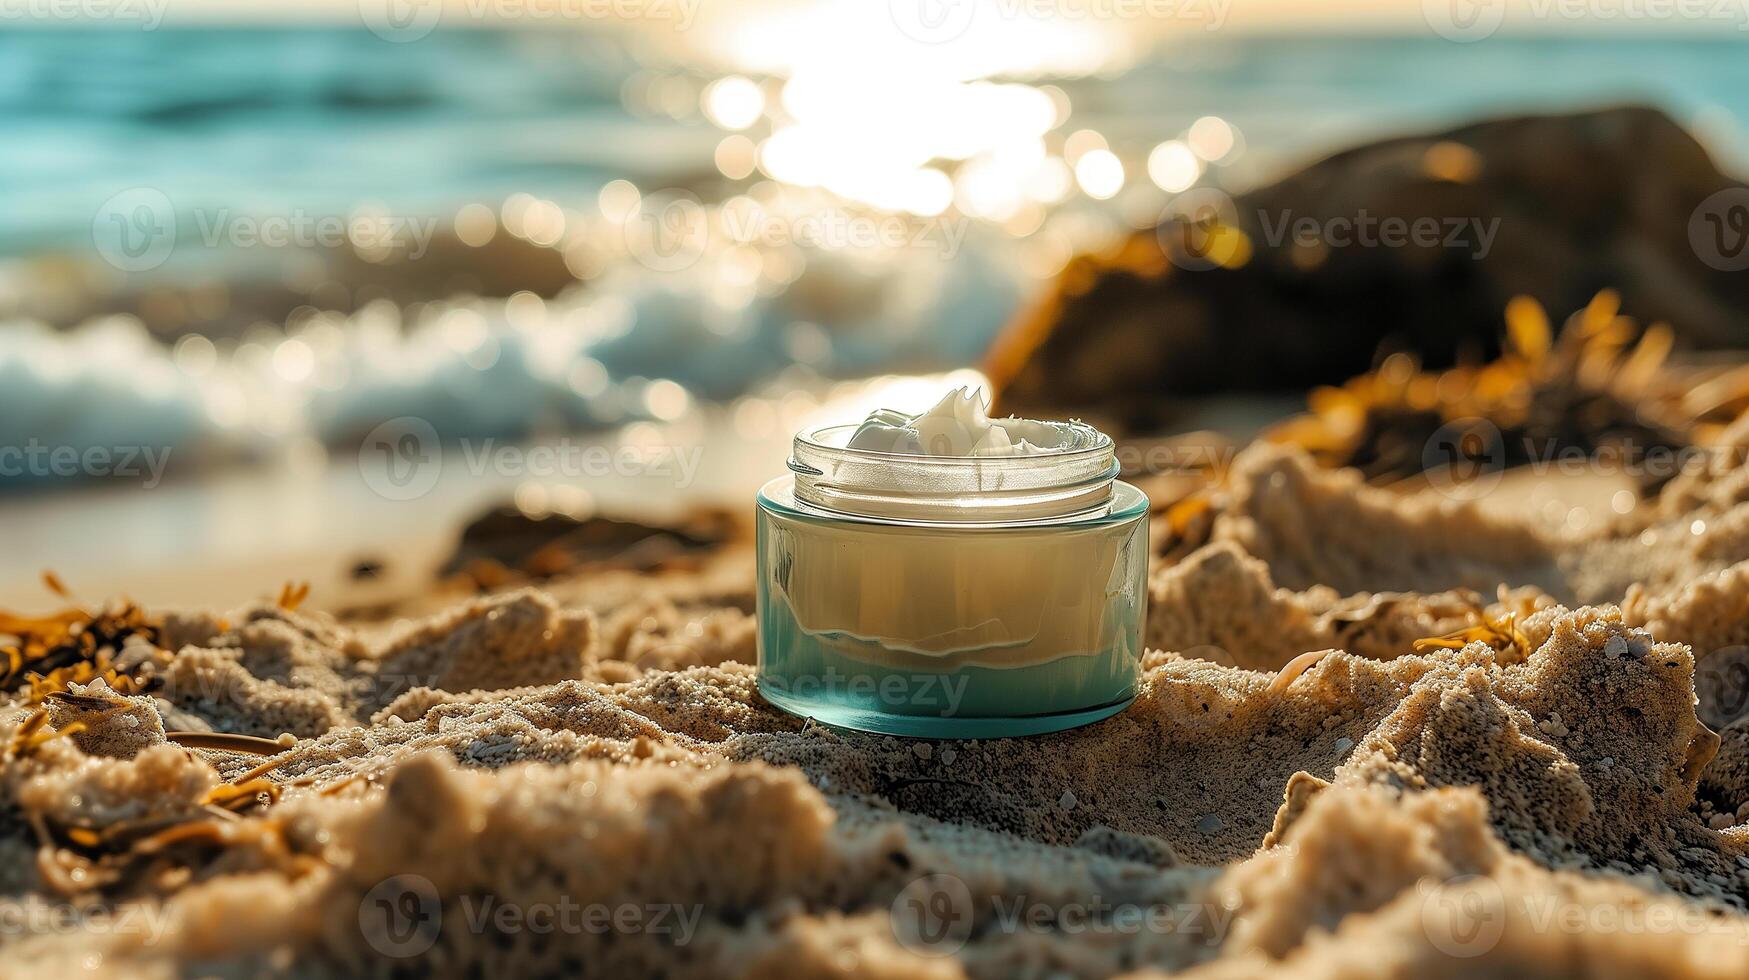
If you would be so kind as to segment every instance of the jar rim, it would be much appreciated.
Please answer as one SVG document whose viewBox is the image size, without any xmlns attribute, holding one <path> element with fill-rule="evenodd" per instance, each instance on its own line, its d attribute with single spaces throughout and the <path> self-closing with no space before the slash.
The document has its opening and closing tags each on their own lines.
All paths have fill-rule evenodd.
<svg viewBox="0 0 1749 980">
<path fill-rule="evenodd" d="M 847 423 L 797 433 L 789 468 L 795 476 L 795 496 L 800 502 L 825 511 L 868 518 L 933 523 L 1018 523 L 1071 518 L 1109 508 L 1120 469 L 1111 437 L 1081 422 L 1070 422 L 1077 435 L 1086 437 L 1088 446 L 1021 456 L 965 457 L 895 453 L 849 448 L 846 444 L 858 426 Z"/>
<path fill-rule="evenodd" d="M 810 451 L 881 460 L 902 460 L 922 465 L 957 466 L 1010 466 L 1018 468 L 1105 455 L 1115 455 L 1115 446 L 1109 435 L 1081 421 L 1073 420 L 1059 424 L 1088 439 L 1088 444 L 1065 450 L 1048 450 L 1034 454 L 999 456 L 954 456 L 900 453 L 849 447 L 846 443 L 859 427 L 858 423 L 841 423 L 797 432 L 793 441 L 797 450 L 807 447 Z"/>
<path fill-rule="evenodd" d="M 1052 526 L 1081 529 L 1101 527 L 1145 516 L 1149 509 L 1148 498 L 1140 489 L 1120 479 L 1113 482 L 1111 499 L 1108 505 L 1085 512 L 1049 518 L 981 521 L 937 521 L 868 516 L 823 508 L 804 501 L 796 493 L 797 476 L 792 473 L 785 473 L 765 483 L 756 494 L 756 501 L 761 508 L 793 518 L 833 522 L 851 522 L 900 528 L 946 530 L 957 532 L 998 532 Z"/>
</svg>

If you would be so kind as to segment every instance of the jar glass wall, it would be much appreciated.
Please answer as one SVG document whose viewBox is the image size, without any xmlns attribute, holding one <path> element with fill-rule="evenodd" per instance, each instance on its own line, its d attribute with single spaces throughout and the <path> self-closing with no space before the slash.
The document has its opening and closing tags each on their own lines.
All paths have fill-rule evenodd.
<svg viewBox="0 0 1749 980">
<path fill-rule="evenodd" d="M 1105 503 L 1053 518 L 1003 521 L 919 521 L 843 513 L 798 500 L 795 475 L 774 479 L 758 493 L 758 553 L 759 687 L 768 700 L 790 712 L 842 727 L 900 735 L 948 738 L 1003 737 L 1054 731 L 1090 722 L 1119 711 L 1135 697 L 1146 602 L 1148 508 L 1146 495 L 1107 476 Z"/>
</svg>

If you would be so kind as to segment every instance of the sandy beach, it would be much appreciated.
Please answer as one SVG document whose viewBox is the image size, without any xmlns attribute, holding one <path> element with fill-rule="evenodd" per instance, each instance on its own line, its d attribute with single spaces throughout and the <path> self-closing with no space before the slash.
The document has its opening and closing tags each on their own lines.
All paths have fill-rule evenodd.
<svg viewBox="0 0 1749 980">
<path fill-rule="evenodd" d="M 0 347 L 0 977 L 679 977 L 714 978 L 1741 977 L 1749 974 L 1749 87 L 1742 10 L 1689 4 L 1610 17 L 1588 6 L 965 3 L 289 4 L 125 0 L 0 8 Z"/>
<path fill-rule="evenodd" d="M 1743 642 L 1730 611 L 1741 601 L 1730 476 L 1682 481 L 1602 533 L 1552 538 L 1530 524 L 1438 498 L 1368 489 L 1293 452 L 1259 445 L 1239 456 L 1205 545 L 1151 573 L 1146 687 L 1134 707 L 1107 722 L 1059 736 L 987 742 L 903 740 L 825 729 L 773 711 L 752 689 L 749 559 L 745 545 L 724 544 L 687 571 L 595 572 L 474 598 L 424 601 L 403 620 L 355 624 L 273 603 L 155 617 L 118 646 L 116 664 L 151 693 L 123 697 L 98 680 L 46 696 L 49 725 L 13 739 L 4 771 L 7 800 L 25 816 L 11 836 L 13 908 L 79 895 L 157 925 L 34 936 L 10 948 L 20 969 L 85 968 L 125 975 L 203 969 L 390 973 L 414 949 L 455 969 L 736 974 L 1010 976 L 1016 971 L 1116 975 L 1146 964 L 1241 976 L 1281 968 L 1341 975 L 1409 976 L 1441 971 L 1560 972 L 1607 957 L 1619 973 L 1729 975 L 1742 968 L 1749 852 L 1737 815 L 1748 802 L 1727 673 L 1696 668 Z M 478 926 L 481 904 L 550 916 L 560 895 L 640 918 L 637 928 L 593 931 L 581 911 L 558 942 L 529 930 L 508 945 Z M 1648 930 L 1631 944 L 1549 929 L 1547 914 L 1643 915 Z M 167 744 L 167 729 L 284 738 L 259 776 L 261 756 Z M 1624 544 L 1671 534 L 1653 566 Z M 237 784 L 272 797 L 265 808 L 226 790 Z M 6 716 L 16 732 L 35 709 L 16 702 Z"/>
</svg>

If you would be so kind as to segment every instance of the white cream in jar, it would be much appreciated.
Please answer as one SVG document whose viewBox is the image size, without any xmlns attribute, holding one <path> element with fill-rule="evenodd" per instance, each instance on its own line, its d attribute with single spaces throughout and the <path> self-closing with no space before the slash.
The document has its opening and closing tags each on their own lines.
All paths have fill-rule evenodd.
<svg viewBox="0 0 1749 980">
<path fill-rule="evenodd" d="M 948 393 L 933 408 L 913 416 L 889 409 L 875 410 L 860 424 L 847 442 L 847 448 L 892 454 L 968 457 L 1027 456 L 1069 451 L 1089 445 L 1099 433 L 1084 425 L 1013 418 L 991 419 L 980 392 L 963 387 Z"/>
</svg>

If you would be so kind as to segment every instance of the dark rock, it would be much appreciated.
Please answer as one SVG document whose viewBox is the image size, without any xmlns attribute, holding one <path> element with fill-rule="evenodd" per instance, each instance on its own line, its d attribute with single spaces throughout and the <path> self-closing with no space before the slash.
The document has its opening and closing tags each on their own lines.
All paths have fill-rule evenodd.
<svg viewBox="0 0 1749 980">
<path fill-rule="evenodd" d="M 671 523 L 651 523 L 596 514 L 580 517 L 561 514 L 528 515 L 514 507 L 498 507 L 483 514 L 468 524 L 456 549 L 439 574 L 446 577 L 460 574 L 473 579 L 483 589 L 497 588 L 516 581 L 544 579 L 589 568 L 620 568 L 647 571 L 673 566 L 677 562 L 709 554 L 738 534 L 741 526 L 733 514 L 712 508 L 701 508 Z"/>
<path fill-rule="evenodd" d="M 1482 122 L 1438 134 L 1394 139 L 1347 150 L 1232 202 L 1225 219 L 1249 240 L 1248 259 L 1206 269 L 1180 243 L 1207 241 L 1203 228 L 1177 218 L 1132 239 L 1112 255 L 1079 257 L 1065 270 L 1053 295 L 1005 333 L 988 358 L 1003 412 L 1083 415 L 1130 433 L 1166 424 L 1178 399 L 1217 393 L 1297 390 L 1343 380 L 1372 368 L 1383 352 L 1408 351 L 1435 368 L 1499 353 L 1505 303 L 1516 294 L 1530 295 L 1552 312 L 1578 309 L 1605 286 L 1620 290 L 1624 315 L 1672 324 L 1680 345 L 1692 348 L 1749 347 L 1749 272 L 1722 271 L 1704 262 L 1690 241 L 1691 227 L 1706 227 L 1696 209 L 1717 191 L 1743 186 L 1720 172 L 1694 138 L 1656 109 L 1629 107 L 1567 115 L 1530 116 Z M 1439 240 L 1378 245 L 1386 218 L 1440 232 Z M 1357 240 L 1362 217 L 1372 221 L 1372 241 Z"/>
</svg>

